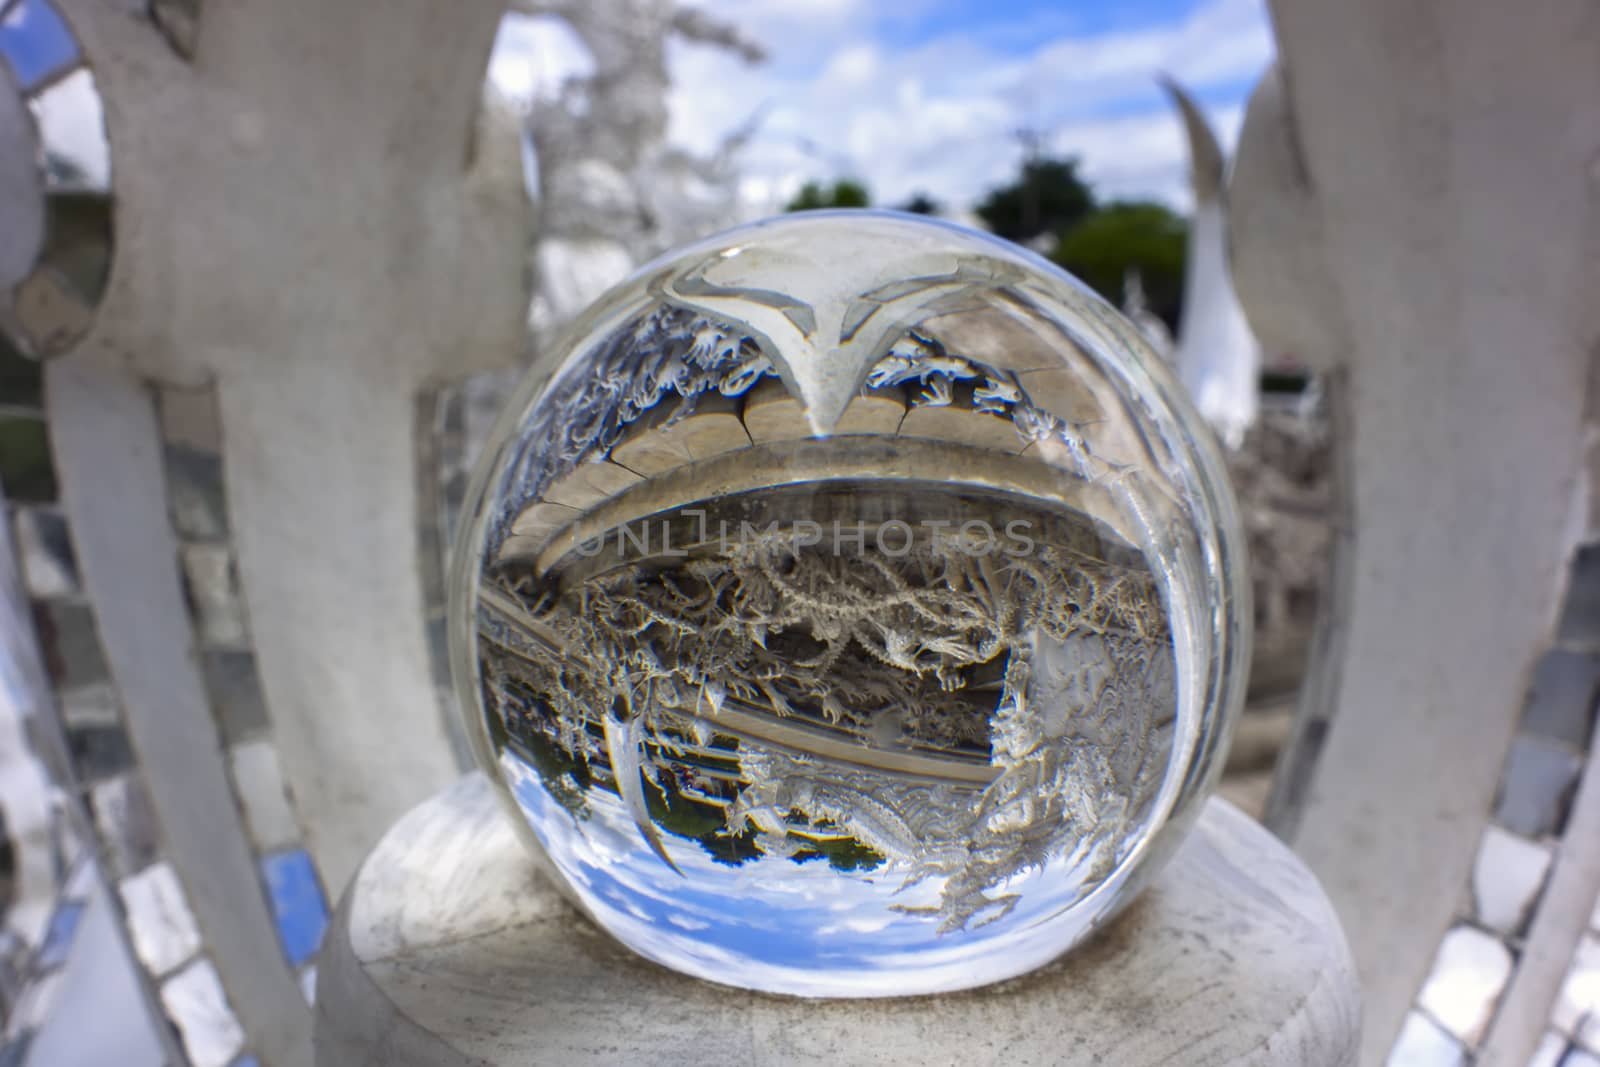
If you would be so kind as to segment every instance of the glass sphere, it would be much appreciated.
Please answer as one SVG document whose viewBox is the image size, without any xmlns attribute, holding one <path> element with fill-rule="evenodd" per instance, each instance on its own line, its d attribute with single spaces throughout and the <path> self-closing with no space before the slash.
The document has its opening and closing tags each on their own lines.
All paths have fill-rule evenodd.
<svg viewBox="0 0 1600 1067">
<path fill-rule="evenodd" d="M 648 264 L 589 308 L 511 398 L 475 476 L 453 577 L 452 654 L 475 749 L 519 823 L 582 911 L 642 956 L 704 979 L 770 992 L 817 996 L 905 995 L 972 987 L 1035 969 L 1082 940 L 1125 904 L 1171 850 L 1214 783 L 1243 690 L 1251 613 L 1236 509 L 1208 431 L 1137 330 L 1076 280 L 1016 246 L 960 227 L 882 212 L 800 213 L 733 230 Z"/>
</svg>

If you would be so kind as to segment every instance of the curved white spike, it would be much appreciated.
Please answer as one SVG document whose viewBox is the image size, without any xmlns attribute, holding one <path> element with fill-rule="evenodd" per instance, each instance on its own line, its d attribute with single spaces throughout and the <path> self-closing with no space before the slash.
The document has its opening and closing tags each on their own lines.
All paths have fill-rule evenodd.
<svg viewBox="0 0 1600 1067">
<path fill-rule="evenodd" d="M 639 831 L 655 854 L 680 877 L 683 873 L 670 857 L 650 816 L 643 788 L 641 750 L 637 715 L 631 715 L 624 721 L 607 714 L 604 726 L 607 751 L 622 800 Z"/>
<path fill-rule="evenodd" d="M 1195 205 L 1189 236 L 1182 318 L 1175 356 L 1176 368 L 1197 407 L 1230 446 L 1237 446 L 1256 417 L 1261 352 L 1234 292 L 1226 243 L 1226 206 L 1223 196 L 1224 154 L 1197 104 L 1174 81 L 1161 80 L 1181 113 L 1189 145 Z"/>
</svg>

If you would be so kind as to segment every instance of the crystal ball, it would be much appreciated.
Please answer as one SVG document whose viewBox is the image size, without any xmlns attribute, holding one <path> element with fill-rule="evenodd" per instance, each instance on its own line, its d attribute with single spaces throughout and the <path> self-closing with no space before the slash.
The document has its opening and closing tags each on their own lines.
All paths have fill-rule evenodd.
<svg viewBox="0 0 1600 1067">
<path fill-rule="evenodd" d="M 1136 329 L 1077 280 L 1015 245 L 949 224 L 887 213 L 819 211 L 741 227 L 651 262 L 589 307 L 514 391 L 473 478 L 452 574 L 452 658 L 474 748 L 526 839 L 580 910 L 640 955 L 693 976 L 748 989 L 805 996 L 907 995 L 960 989 L 1012 977 L 1048 962 L 1091 934 L 1138 892 L 1191 824 L 1216 778 L 1245 680 L 1251 609 L 1236 508 L 1209 431 Z"/>
</svg>

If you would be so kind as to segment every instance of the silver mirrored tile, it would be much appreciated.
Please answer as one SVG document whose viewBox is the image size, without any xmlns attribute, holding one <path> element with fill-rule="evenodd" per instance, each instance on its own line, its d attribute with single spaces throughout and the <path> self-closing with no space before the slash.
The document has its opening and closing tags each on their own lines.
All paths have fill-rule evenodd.
<svg viewBox="0 0 1600 1067">
<path fill-rule="evenodd" d="M 49 673 L 58 688 L 67 689 L 109 682 L 110 677 L 92 610 L 87 603 L 58 600 L 41 601 L 36 611 L 39 640 Z"/>
<path fill-rule="evenodd" d="M 1593 934 L 1585 934 L 1579 941 L 1557 997 L 1551 1020 L 1555 1029 L 1570 1037 L 1575 1036 L 1584 1017 L 1600 1011 L 1600 939 Z"/>
<path fill-rule="evenodd" d="M 75 774 L 80 782 L 91 783 L 128 771 L 135 763 L 129 738 L 121 723 L 109 726 L 67 729 L 67 740 Z"/>
<path fill-rule="evenodd" d="M 201 950 L 201 937 L 196 922 L 176 874 L 168 863 L 160 862 L 122 880 L 118 886 L 135 952 L 148 971 L 158 976 L 168 973 Z"/>
<path fill-rule="evenodd" d="M 229 765 L 243 813 L 257 852 L 263 852 L 286 848 L 298 840 L 300 833 L 290 802 L 275 746 L 264 738 L 233 745 L 228 754 Z"/>
<path fill-rule="evenodd" d="M 25 587 L 30 596 L 41 599 L 65 599 L 81 595 L 82 589 L 74 552 L 64 516 L 57 509 L 37 507 L 17 507 L 14 512 L 15 549 L 19 557 Z"/>
<path fill-rule="evenodd" d="M 1482 1038 L 1513 969 L 1513 960 L 1509 949 L 1496 937 L 1465 924 L 1455 926 L 1444 935 L 1429 974 L 1418 996 L 1417 1005 L 1454 1037 L 1467 1046 L 1474 1047 Z"/>
<path fill-rule="evenodd" d="M 57 690 L 57 700 L 63 723 L 69 731 L 117 728 L 121 722 L 120 703 L 115 686 L 111 681 Z"/>
<path fill-rule="evenodd" d="M 1571 745 L 1580 750 L 1587 750 L 1591 735 L 1597 693 L 1600 693 L 1600 654 L 1557 649 L 1544 656 L 1537 665 L 1520 729 L 1523 735 L 1542 737 Z"/>
<path fill-rule="evenodd" d="M 249 637 L 243 597 L 232 551 L 225 545 L 203 544 L 186 544 L 179 547 L 186 590 L 200 641 L 213 648 L 249 649 Z"/>
<path fill-rule="evenodd" d="M 90 790 L 89 801 L 103 850 L 114 877 L 125 877 L 138 873 L 158 860 L 158 827 L 142 782 L 136 774 L 124 774 L 96 783 Z"/>
<path fill-rule="evenodd" d="M 228 537 L 229 529 L 221 454 L 170 444 L 164 452 L 169 508 L 175 533 L 183 540 L 198 542 L 222 541 Z"/>
<path fill-rule="evenodd" d="M 1551 865 L 1552 853 L 1548 846 L 1492 825 L 1485 828 L 1473 866 L 1472 887 L 1476 918 L 1484 926 L 1505 936 L 1518 935 L 1523 928 L 1543 887 Z"/>
<path fill-rule="evenodd" d="M 1590 650 L 1600 649 L 1600 545 L 1579 546 L 1569 570 L 1567 589 L 1559 619 L 1557 640 L 1565 646 Z"/>
<path fill-rule="evenodd" d="M 206 649 L 199 656 L 206 692 L 225 743 L 235 743 L 265 735 L 270 729 L 254 653 L 242 650 Z"/>
<path fill-rule="evenodd" d="M 185 1050 L 193 1067 L 228 1067 L 243 1049 L 245 1041 L 243 1031 L 228 1002 L 216 971 L 210 961 L 202 958 L 195 961 L 162 984 L 160 994 L 162 1002 L 178 1030 Z"/>
<path fill-rule="evenodd" d="M 1460 1043 L 1420 1012 L 1412 1011 L 1408 1015 L 1386 1062 L 1386 1067 L 1466 1067 L 1467 1061 L 1465 1052 Z"/>
</svg>

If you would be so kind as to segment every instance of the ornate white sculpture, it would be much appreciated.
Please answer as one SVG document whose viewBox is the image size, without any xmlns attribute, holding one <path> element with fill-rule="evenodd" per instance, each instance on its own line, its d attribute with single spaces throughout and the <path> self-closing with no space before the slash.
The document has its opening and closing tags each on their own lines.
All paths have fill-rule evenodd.
<svg viewBox="0 0 1600 1067">
<path fill-rule="evenodd" d="M 535 257 L 536 285 L 531 321 L 536 341 L 549 339 L 550 333 L 626 274 L 633 264 L 671 247 L 722 229 L 737 220 L 739 199 L 732 157 L 744 137 L 738 132 L 711 158 L 700 158 L 667 143 L 668 43 L 674 37 L 725 48 L 747 62 L 761 61 L 764 52 L 729 25 L 671 0 L 516 0 L 512 12 L 559 17 L 591 53 L 593 70 L 568 80 L 553 97 L 535 97 L 528 106 L 527 129 L 535 151 L 540 206 Z"/>
</svg>

